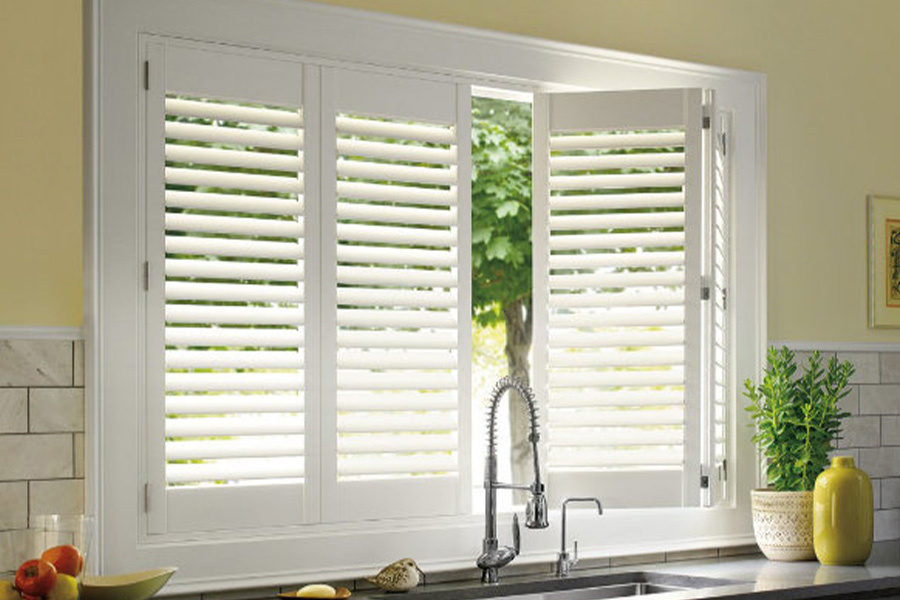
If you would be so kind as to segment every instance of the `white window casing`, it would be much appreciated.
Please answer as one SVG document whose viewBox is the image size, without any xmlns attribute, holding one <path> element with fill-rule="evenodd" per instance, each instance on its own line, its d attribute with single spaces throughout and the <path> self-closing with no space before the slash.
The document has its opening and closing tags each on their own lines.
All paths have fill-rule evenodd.
<svg viewBox="0 0 900 600">
<path fill-rule="evenodd" d="M 736 382 L 757 372 L 764 359 L 764 301 L 765 81 L 754 74 L 376 16 L 295 1 L 269 4 L 243 0 L 92 0 L 87 3 L 85 234 L 87 509 L 99 517 L 95 565 L 104 573 L 135 571 L 172 563 L 181 567 L 169 589 L 183 593 L 361 576 L 400 556 L 413 555 L 427 571 L 471 567 L 483 534 L 483 516 L 472 513 L 471 448 L 469 386 L 468 97 L 471 85 L 543 93 L 675 88 L 716 90 L 715 132 L 728 130 L 727 155 L 709 154 L 724 170 L 711 220 L 726 236 L 724 273 L 711 280 L 720 306 L 701 317 L 725 327 L 708 352 L 724 356 L 708 404 L 681 423 L 684 429 L 713 423 L 724 434 L 689 440 L 716 488 L 706 497 L 681 498 L 687 508 L 609 509 L 601 520 L 570 511 L 585 556 L 729 545 L 750 539 L 746 492 L 757 483 L 746 419 L 734 406 Z M 637 248 L 640 233 L 678 232 L 662 196 L 649 198 L 641 219 L 596 211 L 590 231 L 625 229 Z M 592 255 L 558 273 L 560 285 L 628 287 L 648 266 L 635 263 L 605 274 L 603 260 Z M 598 169 L 589 185 L 611 184 L 607 176 L 622 172 L 637 186 L 655 159 L 636 155 L 625 162 L 562 162 L 561 177 Z M 549 530 L 523 532 L 521 561 L 552 560 L 558 545 L 558 502 L 553 502 Z M 611 499 L 614 487 L 585 491 L 578 477 L 547 491 L 571 489 Z M 591 354 L 602 354 L 613 370 L 624 360 L 609 356 L 602 336 L 590 335 Z M 565 369 L 584 371 L 577 385 L 597 385 L 595 375 L 572 354 Z M 535 332 L 535 366 L 550 365 L 539 348 L 549 348 L 549 330 Z M 555 322 L 577 346 L 585 339 L 561 311 Z M 551 219 L 535 210 L 536 250 Z M 657 269 L 648 285 L 673 287 L 665 269 Z M 550 256 L 535 252 L 535 273 L 550 272 Z M 660 346 L 651 363 L 675 361 L 670 346 Z M 585 328 L 624 327 L 623 321 L 595 319 Z M 553 439 L 554 409 L 552 396 L 543 439 Z M 539 398 L 548 378 L 540 367 L 534 372 Z M 649 400 L 667 407 L 663 388 Z M 499 531 L 507 532 L 511 515 L 502 513 Z M 419 138 L 441 128 L 441 141 Z M 559 236 L 575 235 L 563 218 Z M 641 328 L 630 306 L 626 322 Z"/>
</svg>

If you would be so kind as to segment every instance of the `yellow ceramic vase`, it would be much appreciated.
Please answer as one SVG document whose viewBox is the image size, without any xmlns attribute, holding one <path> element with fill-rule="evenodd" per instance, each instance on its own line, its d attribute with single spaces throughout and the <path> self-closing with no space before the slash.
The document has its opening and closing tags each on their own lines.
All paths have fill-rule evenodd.
<svg viewBox="0 0 900 600">
<path fill-rule="evenodd" d="M 817 478 L 814 493 L 813 537 L 816 557 L 823 565 L 856 565 L 864 563 L 871 551 L 873 538 L 873 499 L 870 479 L 865 472 L 855 467 L 853 458 L 848 456 L 833 457 L 831 467 L 822 472 Z"/>
</svg>

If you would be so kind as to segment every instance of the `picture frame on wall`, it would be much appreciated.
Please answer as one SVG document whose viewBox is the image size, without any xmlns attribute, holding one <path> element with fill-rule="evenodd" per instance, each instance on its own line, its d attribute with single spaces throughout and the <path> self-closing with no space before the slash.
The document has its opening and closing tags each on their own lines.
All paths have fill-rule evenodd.
<svg viewBox="0 0 900 600">
<path fill-rule="evenodd" d="M 875 195 L 869 195 L 867 199 L 868 219 L 868 242 L 869 326 L 873 328 L 900 328 L 900 198 Z"/>
</svg>

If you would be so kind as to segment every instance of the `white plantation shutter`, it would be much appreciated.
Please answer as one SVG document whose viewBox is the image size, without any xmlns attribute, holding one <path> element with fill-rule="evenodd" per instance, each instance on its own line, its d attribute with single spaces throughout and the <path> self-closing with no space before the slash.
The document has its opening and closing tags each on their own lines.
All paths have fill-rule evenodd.
<svg viewBox="0 0 900 600">
<path fill-rule="evenodd" d="M 148 432 L 148 525 L 153 533 L 460 513 L 467 508 L 469 437 L 459 423 L 468 423 L 469 347 L 469 99 L 465 86 L 335 70 L 326 72 L 320 89 L 320 69 L 253 53 L 231 54 L 170 46 L 151 49 L 152 64 L 166 67 L 153 72 L 147 110 Z"/>
<path fill-rule="evenodd" d="M 709 446 L 710 504 L 722 501 L 726 496 L 726 483 L 728 476 L 728 427 L 729 417 L 728 378 L 731 371 L 728 300 L 730 251 L 729 247 L 730 215 L 730 172 L 728 150 L 730 131 L 730 114 L 720 113 L 715 116 L 711 133 L 711 187 L 712 201 L 709 205 L 709 226 L 711 230 L 708 257 L 710 300 L 707 304 L 710 314 L 708 339 L 710 371 L 710 417 Z"/>
<path fill-rule="evenodd" d="M 571 94 L 557 94 L 537 99 L 535 120 L 536 248 L 548 248 L 535 264 L 537 311 L 547 321 L 546 333 L 536 337 L 535 364 L 545 361 L 549 369 L 536 380 L 548 393 L 548 488 L 554 496 L 595 493 L 610 506 L 674 506 L 698 504 L 700 496 L 701 348 L 701 95 L 699 90 Z"/>
<path fill-rule="evenodd" d="M 152 411 L 149 427 L 158 427 L 163 444 L 151 450 L 149 509 L 152 531 L 171 531 L 297 523 L 303 522 L 306 475 L 307 333 L 307 218 L 302 85 L 303 70 L 299 65 L 260 58 L 170 48 L 166 50 L 165 70 L 149 108 L 148 152 L 155 153 L 161 173 L 148 173 L 148 245 L 149 349 L 162 376 L 162 389 L 149 388 L 164 397 L 164 408 Z"/>
<path fill-rule="evenodd" d="M 459 513 L 464 503 L 468 440 L 459 425 L 469 421 L 461 399 L 468 398 L 469 279 L 468 252 L 463 244 L 468 237 L 468 90 L 455 85 L 364 73 L 338 72 L 334 73 L 334 170 L 332 182 L 335 201 L 322 220 L 333 223 L 334 246 L 333 295 L 337 307 L 332 332 L 335 349 L 333 471 L 337 501 L 331 519 L 341 520 L 380 517 L 402 517 Z"/>
</svg>

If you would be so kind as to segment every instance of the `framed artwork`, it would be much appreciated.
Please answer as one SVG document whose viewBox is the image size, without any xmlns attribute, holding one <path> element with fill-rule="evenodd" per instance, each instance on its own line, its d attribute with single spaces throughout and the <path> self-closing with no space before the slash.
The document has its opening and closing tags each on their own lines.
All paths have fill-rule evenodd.
<svg viewBox="0 0 900 600">
<path fill-rule="evenodd" d="M 869 195 L 868 202 L 869 292 L 869 326 L 875 328 L 900 328 L 900 198 Z"/>
</svg>

